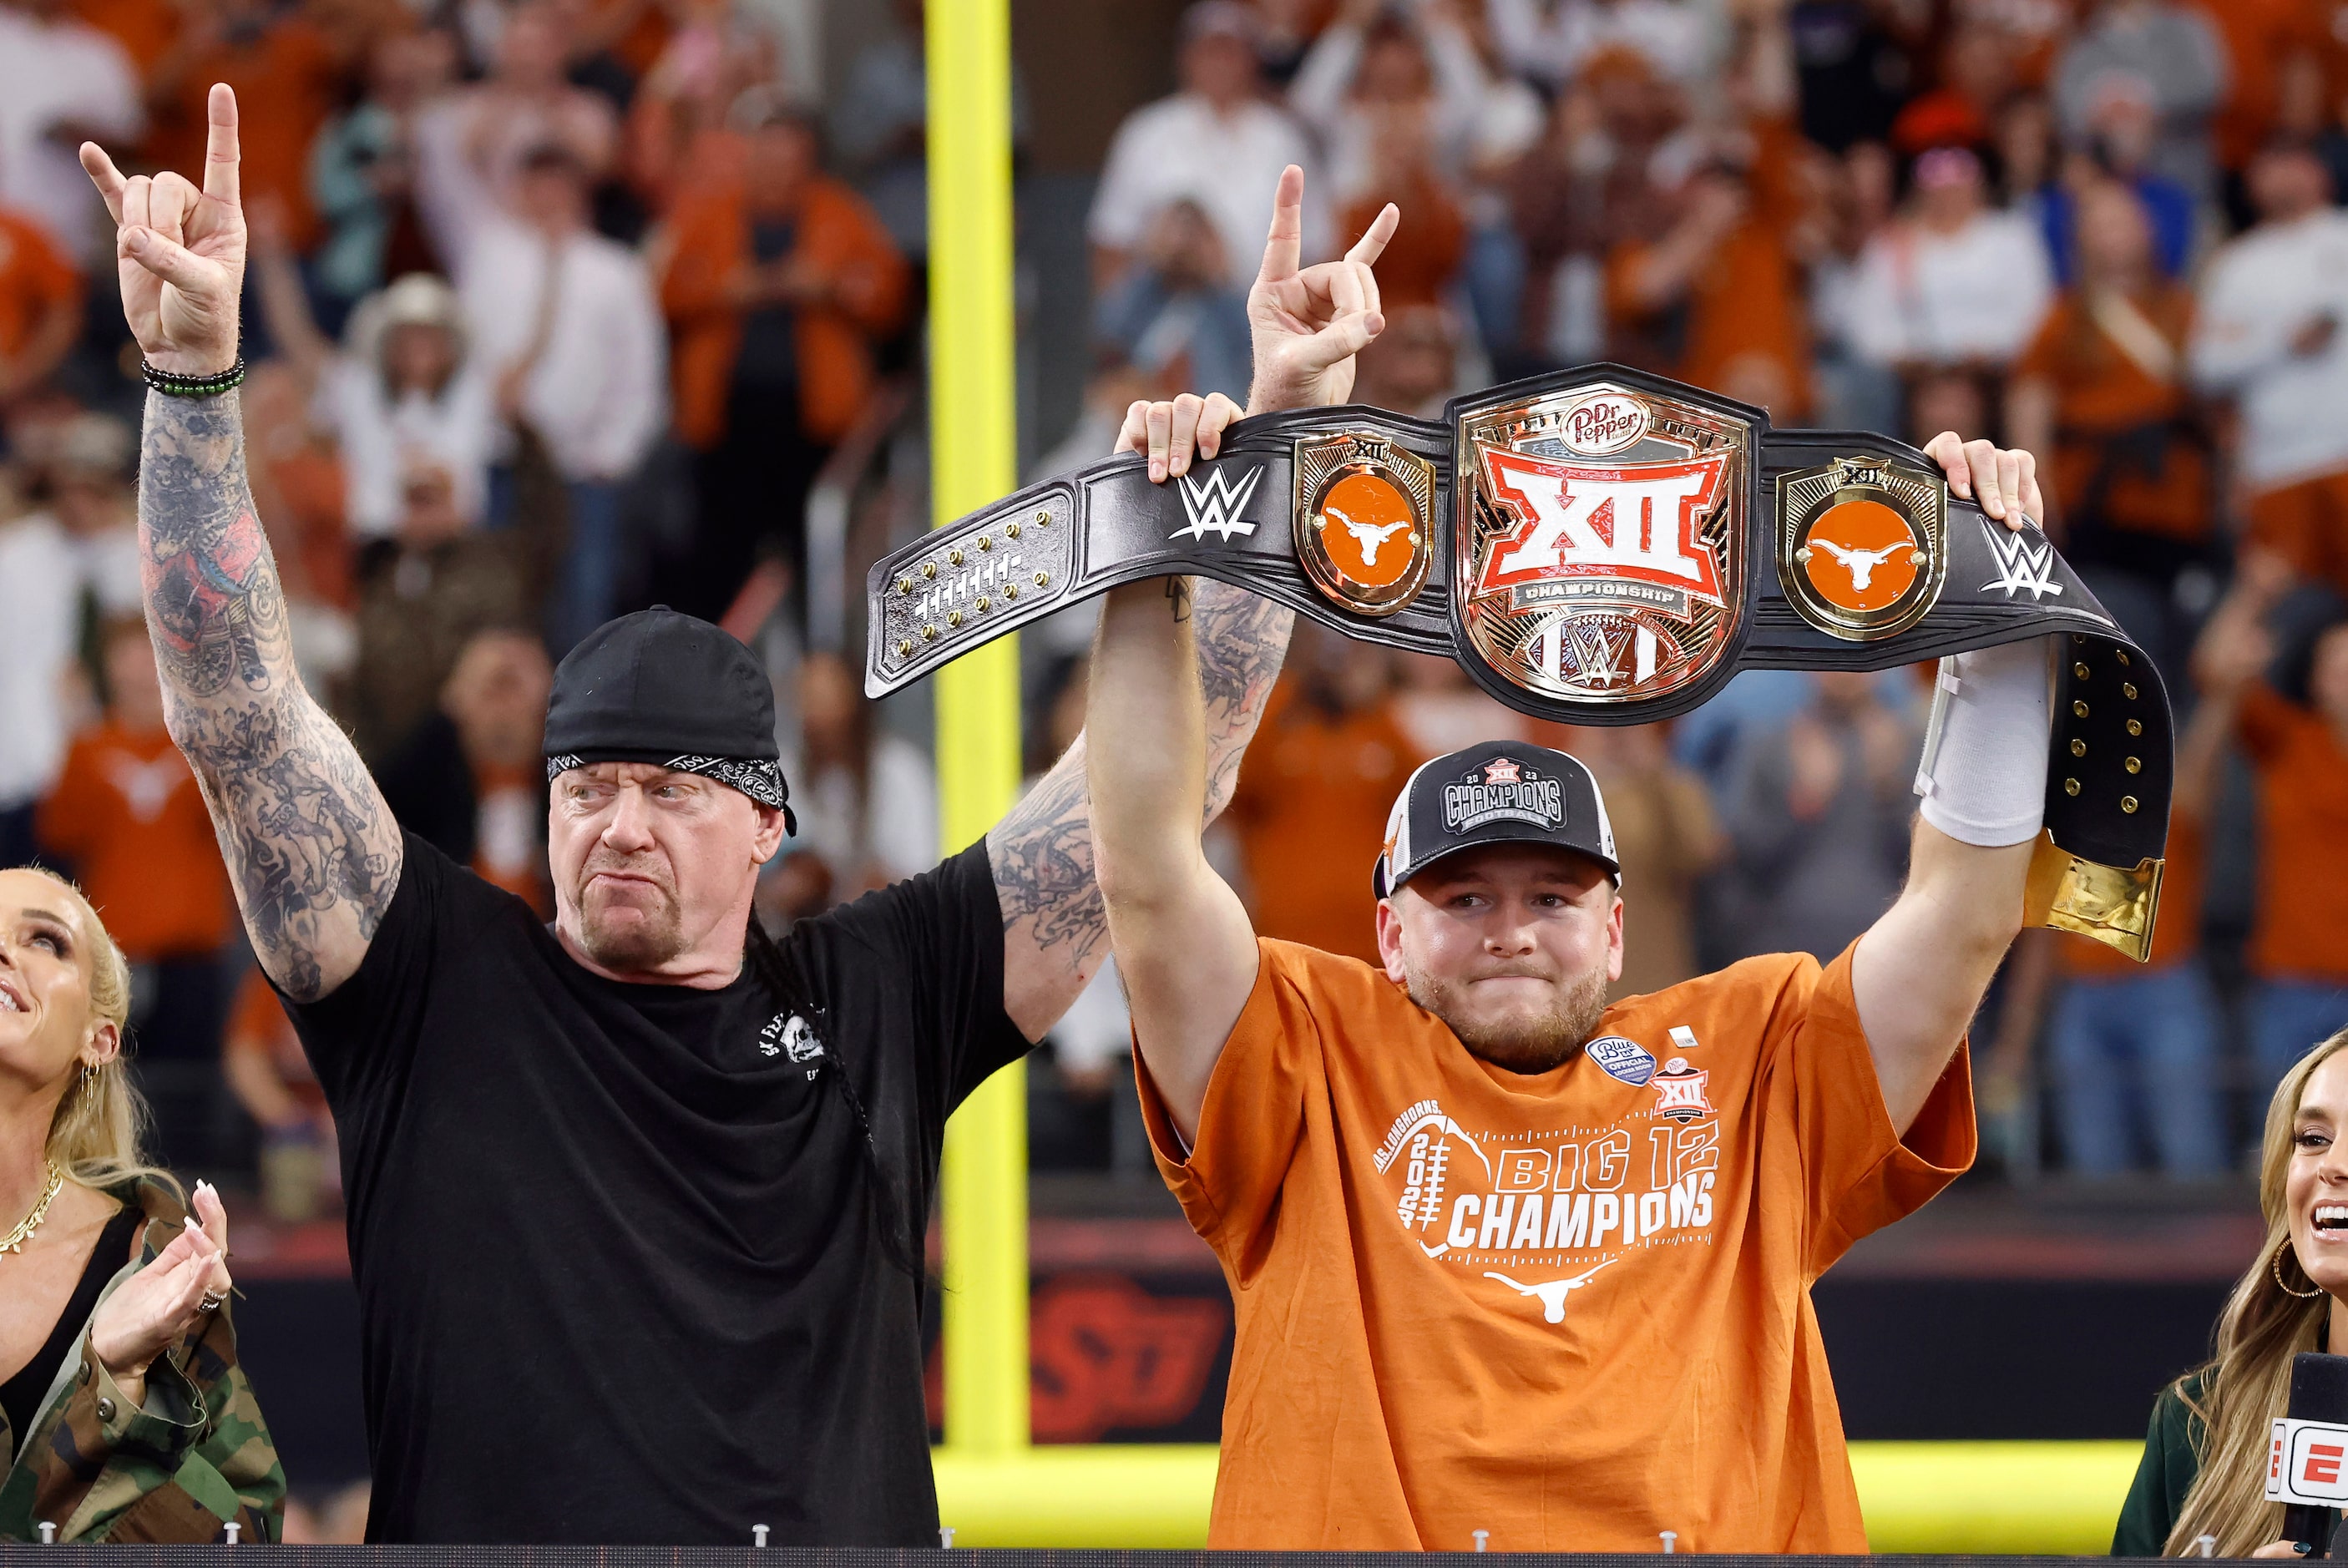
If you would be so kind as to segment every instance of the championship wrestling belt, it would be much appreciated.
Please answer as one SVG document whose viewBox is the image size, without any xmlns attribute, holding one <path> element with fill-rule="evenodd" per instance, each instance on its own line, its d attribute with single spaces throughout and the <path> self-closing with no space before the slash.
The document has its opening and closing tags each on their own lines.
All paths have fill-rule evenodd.
<svg viewBox="0 0 2348 1568">
<path fill-rule="evenodd" d="M 1570 725 L 1651 723 L 1699 707 L 1744 668 L 1874 670 L 2030 637 L 2061 633 L 2045 816 L 2030 880 L 2030 921 L 2093 936 L 2142 961 L 2149 948 L 2163 861 L 2172 775 L 2172 721 L 2159 674 L 2034 525 L 2017 532 L 1950 495 L 1941 469 L 1913 448 L 1872 433 L 1771 429 L 1763 410 L 1628 367 L 1592 364 L 1452 400 L 1439 424 L 1354 406 L 1248 418 L 1226 430 L 1217 457 L 1161 485 L 1149 482 L 1145 458 L 1127 453 L 1024 490 L 894 552 L 870 574 L 867 694 L 880 696 L 1025 622 L 1133 580 L 1172 574 L 1203 575 L 1261 593 L 1347 635 L 1455 659 L 1483 689 L 1519 712 Z"/>
</svg>

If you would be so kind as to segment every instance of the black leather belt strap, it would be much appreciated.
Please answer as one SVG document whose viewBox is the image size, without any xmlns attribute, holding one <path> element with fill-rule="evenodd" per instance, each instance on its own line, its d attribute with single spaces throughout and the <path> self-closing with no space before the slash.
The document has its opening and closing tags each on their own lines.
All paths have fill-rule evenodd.
<svg viewBox="0 0 2348 1568">
<path fill-rule="evenodd" d="M 1650 723 L 1698 707 L 1744 667 L 1873 670 L 2030 637 L 2059 635 L 2044 837 L 2033 873 L 2031 917 L 2146 955 L 2157 897 L 2172 777 L 2171 715 L 2158 673 L 2034 526 L 2015 532 L 1947 493 L 1937 467 L 1910 447 L 1868 432 L 1772 431 L 1762 411 L 1623 367 L 1595 365 L 1455 400 L 1438 423 L 1352 406 L 1255 418 L 1231 427 L 1216 458 L 1159 485 L 1130 454 L 1024 490 L 894 552 L 870 573 L 867 690 L 878 696 L 1000 634 L 1117 584 L 1165 574 L 1198 574 L 1253 590 L 1347 634 L 1456 659 L 1486 691 L 1523 712 L 1570 724 Z"/>
</svg>

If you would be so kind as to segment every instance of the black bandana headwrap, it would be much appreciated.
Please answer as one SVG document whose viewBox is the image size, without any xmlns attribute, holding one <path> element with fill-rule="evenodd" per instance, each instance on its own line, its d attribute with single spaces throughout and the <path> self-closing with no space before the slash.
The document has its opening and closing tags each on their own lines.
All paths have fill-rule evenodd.
<svg viewBox="0 0 2348 1568">
<path fill-rule="evenodd" d="M 640 762 L 716 779 L 784 813 L 787 830 L 797 832 L 776 740 L 772 683 L 750 649 L 717 626 L 660 606 L 607 623 L 581 642 L 558 665 L 551 692 L 544 738 L 548 780 L 569 769 L 605 761 Z"/>
</svg>

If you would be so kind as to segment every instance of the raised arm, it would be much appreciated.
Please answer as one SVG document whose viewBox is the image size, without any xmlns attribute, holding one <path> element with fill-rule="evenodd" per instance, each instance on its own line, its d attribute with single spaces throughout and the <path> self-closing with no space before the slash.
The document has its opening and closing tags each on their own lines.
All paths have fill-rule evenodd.
<svg viewBox="0 0 2348 1568">
<path fill-rule="evenodd" d="M 1038 1039 L 1074 1001 L 1107 957 L 1108 931 L 1096 869 L 1086 781 L 1090 730 L 988 834 L 989 853 L 1004 922 L 1005 1012 L 1030 1039 Z M 1249 414 L 1344 403 L 1352 393 L 1355 354 L 1384 328 L 1372 267 L 1397 226 L 1399 212 L 1388 206 L 1343 260 L 1301 268 L 1303 173 L 1292 165 L 1279 181 L 1264 258 L 1249 302 L 1254 364 Z M 1241 589 L 1204 582 L 1190 601 L 1200 644 L 1195 660 L 1203 738 L 1200 811 L 1189 823 L 1192 836 L 1228 804 L 1240 763 L 1277 679 L 1292 621 L 1290 612 Z M 1211 458 L 1236 411 L 1224 398 L 1185 396 L 1168 403 L 1133 405 L 1116 449 L 1148 452 L 1153 481 L 1163 482 L 1186 473 L 1194 454 Z"/>
<path fill-rule="evenodd" d="M 2028 870 L 2041 823 L 2049 717 L 2045 640 L 2033 639 L 1958 656 L 1960 685 L 1926 746 L 1934 788 L 1913 830 L 1908 879 L 1896 903 L 1859 941 L 1851 966 L 1855 997 L 1890 1119 L 1903 1132 L 1919 1114 L 1962 1038 L 2021 923 Z M 2031 454 L 1941 434 L 1924 449 L 1944 467 L 1953 493 L 1976 500 L 1987 514 L 2017 530 L 2044 512 Z"/>
<path fill-rule="evenodd" d="M 402 846 L 394 820 L 348 739 L 302 686 L 291 654 L 284 594 L 248 488 L 240 403 L 234 391 L 202 397 L 149 393 L 142 447 L 139 512 L 146 613 L 162 677 L 169 728 L 201 782 L 258 959 L 268 975 L 298 1001 L 324 996 L 355 971 L 398 883 Z M 230 88 L 216 84 L 210 92 L 207 160 L 201 191 L 176 173 L 126 179 L 96 144 L 83 143 L 80 158 L 118 223 L 118 272 L 127 319 L 149 365 L 179 377 L 207 377 L 234 365 L 247 236 L 239 201 L 236 102 Z"/>
<path fill-rule="evenodd" d="M 1191 581 L 1171 578 L 1136 583 L 1107 594 L 1095 648 L 1086 715 L 1097 874 L 1139 1048 L 1183 1137 L 1194 1138 L 1213 1066 L 1253 986 L 1258 961 L 1252 925 L 1239 897 L 1206 861 L 1200 838 L 1208 789 L 1205 707 L 1201 696 Z"/>
</svg>

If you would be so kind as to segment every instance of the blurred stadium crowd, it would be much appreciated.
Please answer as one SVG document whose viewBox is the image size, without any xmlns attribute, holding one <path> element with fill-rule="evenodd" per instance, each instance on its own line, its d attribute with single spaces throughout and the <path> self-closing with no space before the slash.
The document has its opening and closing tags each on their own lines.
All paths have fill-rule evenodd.
<svg viewBox="0 0 2348 1568">
<path fill-rule="evenodd" d="M 0 864 L 39 856 L 78 875 L 138 968 L 133 1038 L 167 1161 L 186 1172 L 249 1171 L 281 1218 L 325 1213 L 335 1201 L 331 1128 L 280 1011 L 245 954 L 197 788 L 169 741 L 139 619 L 134 489 L 139 385 L 108 271 L 110 237 L 72 150 L 91 137 L 138 170 L 199 166 L 208 83 L 238 88 L 253 233 L 244 395 L 256 498 L 288 585 L 304 674 L 352 730 L 406 824 L 547 907 L 539 728 L 552 658 L 608 614 L 657 601 L 726 622 L 770 657 L 801 832 L 765 888 L 765 917 L 787 923 L 933 861 L 936 785 L 920 703 L 867 704 L 859 685 L 862 568 L 926 517 L 919 433 L 924 207 L 920 8 L 904 5 L 824 98 L 810 58 L 817 0 L 5 0 L 0 12 Z M 1091 351 L 1081 414 L 1033 474 L 1099 457 L 1131 397 L 1247 388 L 1246 294 L 1279 170 L 1308 170 L 1307 253 L 1333 254 L 1391 199 L 1406 219 L 1378 269 L 1389 328 L 1362 360 L 1358 399 L 1423 415 L 1493 381 L 1601 357 L 1658 370 L 1766 407 L 1778 424 L 1989 435 L 2042 454 L 2056 536 L 2190 707 L 2160 944 L 2147 968 L 2042 932 L 2024 938 L 1977 1037 L 1994 1150 L 2008 1171 L 2210 1178 L 2236 1169 L 2280 1067 L 2348 1012 L 2348 5 L 2315 0 L 1201 0 L 1179 17 L 1173 95 L 1135 106 L 1112 141 L 1089 207 Z M 1625 863 L 1632 993 L 1767 948 L 1836 952 L 1889 903 L 1902 872 L 1924 683 L 1756 673 L 1674 727 L 1557 733 L 1605 782 Z M 1217 845 L 1265 934 L 1370 953 L 1369 862 L 1395 789 L 1418 760 L 1494 734 L 1534 734 L 1453 670 L 1303 629 Z M 1113 978 L 1063 1023 L 1030 1090 L 1037 1165 L 1148 1174 Z M 1028 637 L 1030 759 L 1042 767 L 1082 723 L 1083 611 Z"/>
</svg>

